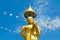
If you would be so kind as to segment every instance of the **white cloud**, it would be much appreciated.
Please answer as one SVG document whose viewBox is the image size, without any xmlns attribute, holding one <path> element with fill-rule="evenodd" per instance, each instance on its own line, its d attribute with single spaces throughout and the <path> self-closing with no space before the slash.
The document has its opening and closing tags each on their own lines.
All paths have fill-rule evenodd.
<svg viewBox="0 0 60 40">
<path fill-rule="evenodd" d="M 2 25 L 1 28 L 2 29 L 3 29 Z"/>
<path fill-rule="evenodd" d="M 7 28 L 4 29 L 7 30 Z"/>
<path fill-rule="evenodd" d="M 11 32 L 13 30 L 10 29 L 7 31 Z"/>
<path fill-rule="evenodd" d="M 17 19 L 19 16 L 16 16 Z"/>
<path fill-rule="evenodd" d="M 60 27 L 60 18 L 58 17 L 52 20 L 50 17 L 43 16 L 39 18 L 38 17 L 36 21 L 37 21 L 39 26 L 44 27 L 45 27 L 51 30 L 55 30 Z"/>
<path fill-rule="evenodd" d="M 5 15 L 6 15 L 6 12 L 2 13 Z"/>
<path fill-rule="evenodd" d="M 21 32 L 21 27 L 19 27 L 15 30 L 15 34 L 16 32 L 17 34 Z"/>
<path fill-rule="evenodd" d="M 55 19 L 50 22 L 50 26 L 53 28 L 59 28 L 60 26 L 60 19 L 58 18 Z"/>
<path fill-rule="evenodd" d="M 11 13 L 8 15 L 12 16 L 14 14 Z"/>
<path fill-rule="evenodd" d="M 12 32 L 15 33 L 15 31 Z"/>
</svg>

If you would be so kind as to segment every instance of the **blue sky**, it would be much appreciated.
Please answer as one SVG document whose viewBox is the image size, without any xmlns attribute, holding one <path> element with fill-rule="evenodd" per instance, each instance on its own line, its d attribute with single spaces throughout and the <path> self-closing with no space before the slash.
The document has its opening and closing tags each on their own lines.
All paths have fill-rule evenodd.
<svg viewBox="0 0 60 40">
<path fill-rule="evenodd" d="M 37 15 L 35 19 L 37 22 L 37 23 L 41 29 L 41 37 L 40 35 L 39 40 L 60 40 L 60 0 L 0 0 L 0 40 L 24 40 L 24 38 L 22 38 L 20 32 L 21 34 L 21 30 L 22 26 L 27 25 L 26 20 L 24 16 L 24 11 L 29 7 L 30 3 L 32 7 L 36 12 L 36 16 Z M 47 26 L 47 24 L 48 24 L 48 25 Z"/>
</svg>

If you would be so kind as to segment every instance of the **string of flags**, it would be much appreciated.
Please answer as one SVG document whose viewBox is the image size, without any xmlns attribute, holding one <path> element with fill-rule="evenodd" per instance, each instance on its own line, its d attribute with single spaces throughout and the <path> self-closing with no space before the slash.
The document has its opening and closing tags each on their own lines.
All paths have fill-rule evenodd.
<svg viewBox="0 0 60 40">
<path fill-rule="evenodd" d="M 17 33 L 18 30 L 12 30 L 5 27 L 4 27 L 0 25 L 0 30 L 4 30 L 8 32 L 13 32 L 13 33 Z M 4 15 L 6 15 L 7 14 L 7 12 L 3 12 Z M 12 13 L 9 14 L 9 16 L 13 16 L 13 14 Z M 19 16 L 18 15 L 15 16 L 16 18 L 19 18 Z M 19 30 L 20 30 L 20 29 Z"/>
<path fill-rule="evenodd" d="M 13 16 L 12 12 L 11 14 L 10 12 L 9 16 Z M 2 13 L 5 15 L 8 13 L 6 12 Z M 19 16 L 17 15 L 14 17 L 19 18 Z"/>
<path fill-rule="evenodd" d="M 8 31 L 6 32 L 11 32 L 15 33 L 17 31 L 13 30 L 12 30 L 2 26 L 0 26 L 0 29 L 3 30 Z"/>
</svg>

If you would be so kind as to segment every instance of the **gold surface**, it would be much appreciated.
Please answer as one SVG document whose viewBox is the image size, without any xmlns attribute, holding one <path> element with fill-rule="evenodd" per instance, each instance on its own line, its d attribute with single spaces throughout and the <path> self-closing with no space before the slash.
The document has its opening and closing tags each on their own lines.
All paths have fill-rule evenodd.
<svg viewBox="0 0 60 40">
<path fill-rule="evenodd" d="M 24 15 L 27 19 L 28 16 L 32 16 L 34 19 L 36 15 L 36 13 L 32 8 L 30 5 L 29 8 L 25 11 Z"/>
<path fill-rule="evenodd" d="M 36 22 L 36 20 L 35 22 L 33 18 L 35 17 L 31 17 L 34 15 L 30 16 L 28 14 L 27 19 L 27 25 L 22 27 L 22 29 L 21 34 L 23 38 L 24 36 L 25 40 L 38 40 L 38 38 L 40 35 L 40 29 Z M 31 10 L 31 9 L 30 8 L 30 10 Z M 26 15 L 26 14 L 25 13 L 25 15 Z"/>
</svg>

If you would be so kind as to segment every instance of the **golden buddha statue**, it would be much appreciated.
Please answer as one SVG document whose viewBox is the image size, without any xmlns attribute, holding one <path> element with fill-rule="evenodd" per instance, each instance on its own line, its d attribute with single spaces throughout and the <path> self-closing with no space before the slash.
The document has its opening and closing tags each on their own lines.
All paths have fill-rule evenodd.
<svg viewBox="0 0 60 40">
<path fill-rule="evenodd" d="M 27 19 L 27 23 L 28 25 L 22 27 L 22 29 L 21 34 L 23 38 L 24 36 L 25 40 L 38 40 L 38 38 L 40 35 L 40 29 L 37 24 L 36 21 L 34 21 L 33 17 L 34 19 L 36 15 L 34 9 L 33 11 L 30 5 L 29 9 L 27 9 L 24 15 Z"/>
</svg>

